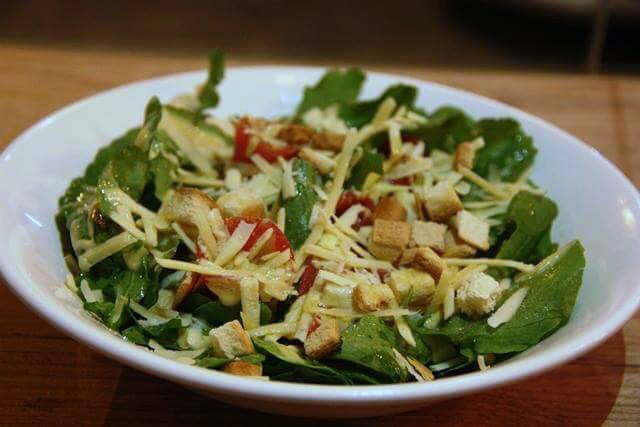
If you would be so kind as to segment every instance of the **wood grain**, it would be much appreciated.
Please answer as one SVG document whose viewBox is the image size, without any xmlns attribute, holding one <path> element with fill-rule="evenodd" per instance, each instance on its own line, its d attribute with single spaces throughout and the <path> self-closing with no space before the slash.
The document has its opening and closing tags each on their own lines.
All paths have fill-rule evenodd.
<svg viewBox="0 0 640 427">
<path fill-rule="evenodd" d="M 255 413 L 213 401 L 173 384 L 122 366 L 65 337 L 23 306 L 4 286 L 0 288 L 0 425 L 141 424 L 256 424 L 276 422 L 280 425 L 300 425 L 301 420 Z M 591 353 L 548 374 L 497 390 L 453 400 L 407 414 L 341 423 L 347 425 L 379 425 L 416 426 L 430 423 L 453 425 L 569 424 L 573 425 L 640 424 L 640 315 L 636 315 L 625 328 Z M 620 77 L 589 77 L 573 75 L 513 74 L 494 72 L 458 72 L 387 66 L 378 69 L 415 76 L 455 86 L 495 98 L 540 116 L 576 135 L 596 148 L 619 167 L 636 185 L 640 184 L 640 125 L 640 80 Z M 120 84 L 164 74 L 201 68 L 203 64 L 200 57 L 144 54 L 138 55 L 106 51 L 34 48 L 0 43 L 0 149 L 36 120 L 75 100 Z M 305 420 L 306 425 L 317 425 L 321 422 Z M 246 63 L 232 59 L 231 64 Z"/>
</svg>

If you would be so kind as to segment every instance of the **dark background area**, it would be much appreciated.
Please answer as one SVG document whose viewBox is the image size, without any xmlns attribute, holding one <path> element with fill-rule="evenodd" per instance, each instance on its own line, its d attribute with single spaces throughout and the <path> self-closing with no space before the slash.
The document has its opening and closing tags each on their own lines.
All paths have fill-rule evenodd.
<svg viewBox="0 0 640 427">
<path fill-rule="evenodd" d="M 524 0 L 502 1 L 422 0 L 364 1 L 333 0 L 289 1 L 280 0 L 250 1 L 157 0 L 88 2 L 41 0 L 0 0 L 0 42 L 37 46 L 161 53 L 173 56 L 200 56 L 214 47 L 223 49 L 231 58 L 273 62 L 296 63 L 346 63 L 362 65 L 396 65 L 439 68 L 567 72 L 589 72 L 635 74 L 640 73 L 640 0 Z M 594 35 L 595 15 L 601 16 L 601 50 Z M 589 51 L 594 55 L 589 67 Z"/>
</svg>

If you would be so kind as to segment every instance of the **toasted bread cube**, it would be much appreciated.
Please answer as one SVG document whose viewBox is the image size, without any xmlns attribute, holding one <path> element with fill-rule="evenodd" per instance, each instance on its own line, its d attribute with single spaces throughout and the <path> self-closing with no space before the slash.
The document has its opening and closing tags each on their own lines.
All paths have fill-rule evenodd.
<svg viewBox="0 0 640 427">
<path fill-rule="evenodd" d="M 289 144 L 296 145 L 304 145 L 310 143 L 315 132 L 314 130 L 306 126 L 295 124 L 289 124 L 282 127 L 277 134 L 277 138 L 283 140 Z"/>
<path fill-rule="evenodd" d="M 178 222 L 189 236 L 197 236 L 197 227 L 195 227 L 195 212 L 200 211 L 208 212 L 212 209 L 217 207 L 217 203 L 205 193 L 200 190 L 193 188 L 181 188 L 175 190 L 169 197 L 165 199 L 158 213 L 162 217 L 170 222 Z"/>
<path fill-rule="evenodd" d="M 414 260 L 417 253 L 417 248 L 412 248 L 408 249 L 405 249 L 400 257 L 397 261 L 397 265 L 399 266 L 403 266 L 407 265 L 412 264 Z"/>
<path fill-rule="evenodd" d="M 463 210 L 463 211 L 458 212 L 452 220 L 452 224 L 457 231 L 457 235 L 459 239 L 479 249 L 485 250 L 489 250 L 489 231 L 490 227 L 488 223 L 477 217 L 467 211 Z"/>
<path fill-rule="evenodd" d="M 235 360 L 237 361 L 232 361 L 226 364 L 223 370 L 224 372 L 240 376 L 262 376 L 262 366 L 254 364 L 239 360 Z"/>
<path fill-rule="evenodd" d="M 311 359 L 319 359 L 333 353 L 338 347 L 340 343 L 340 329 L 337 320 L 327 317 L 322 317 L 319 321 L 319 325 L 316 329 L 311 331 L 306 338 L 304 344 L 304 349 L 307 356 Z"/>
<path fill-rule="evenodd" d="M 421 247 L 417 249 L 412 265 L 421 269 L 429 273 L 437 282 L 440 278 L 443 270 L 444 270 L 445 266 L 444 262 L 437 253 L 428 247 Z"/>
<path fill-rule="evenodd" d="M 466 278 L 457 290 L 455 298 L 456 306 L 464 313 L 472 317 L 479 317 L 494 310 L 501 293 L 501 288 L 498 282 L 490 276 L 481 272 L 477 272 Z"/>
<path fill-rule="evenodd" d="M 410 246 L 415 247 L 419 247 L 424 246 L 429 247 L 439 253 L 444 252 L 445 242 L 445 234 L 447 229 L 446 225 L 433 222 L 428 222 L 417 220 L 412 223 L 411 237 Z"/>
<path fill-rule="evenodd" d="M 411 297 L 409 304 L 423 306 L 427 304 L 435 290 L 435 282 L 433 278 L 429 273 L 410 268 L 393 271 L 390 276 L 390 286 L 393 291 L 397 301 L 403 304 L 407 297 Z"/>
<path fill-rule="evenodd" d="M 260 218 L 264 217 L 265 210 L 264 203 L 261 198 L 246 190 L 241 189 L 226 193 L 219 198 L 218 197 L 217 203 L 224 218 L 238 217 L 249 218 Z"/>
<path fill-rule="evenodd" d="M 373 229 L 370 237 L 369 248 L 370 252 L 378 259 L 392 261 L 399 257 L 409 242 L 411 229 L 410 225 L 405 222 L 380 219 L 374 221 Z"/>
<path fill-rule="evenodd" d="M 394 295 L 390 287 L 384 284 L 378 285 L 374 285 L 364 284 L 360 283 L 353 291 L 353 300 L 359 311 L 365 313 L 382 310 L 388 308 L 390 303 L 394 297 Z"/>
<path fill-rule="evenodd" d="M 456 171 L 458 171 L 462 168 L 472 169 L 473 168 L 476 150 L 475 146 L 470 142 L 463 142 L 457 146 L 455 151 L 453 164 Z"/>
<path fill-rule="evenodd" d="M 447 230 L 445 237 L 445 248 L 443 256 L 449 258 L 467 258 L 471 257 L 476 254 L 477 251 L 475 247 L 469 245 L 459 239 L 451 230 Z"/>
<path fill-rule="evenodd" d="M 373 219 L 380 219 L 396 221 L 406 221 L 407 215 L 407 211 L 403 205 L 395 198 L 391 196 L 380 198 L 378 203 L 373 212 Z"/>
<path fill-rule="evenodd" d="M 217 328 L 213 328 L 209 334 L 211 344 L 214 355 L 220 357 L 226 357 L 231 359 L 240 356 L 253 353 L 255 352 L 252 342 L 248 334 L 243 328 L 238 320 L 228 322 Z"/>
<path fill-rule="evenodd" d="M 449 218 L 463 209 L 463 205 L 451 183 L 444 181 L 442 181 L 429 190 L 425 196 L 424 200 L 429 218 L 433 221 L 442 223 L 446 223 Z"/>
<path fill-rule="evenodd" d="M 319 133 L 315 133 L 312 138 L 311 143 L 313 148 L 332 151 L 336 152 L 340 152 L 342 149 L 346 135 L 338 133 L 330 132 L 323 132 Z"/>
</svg>

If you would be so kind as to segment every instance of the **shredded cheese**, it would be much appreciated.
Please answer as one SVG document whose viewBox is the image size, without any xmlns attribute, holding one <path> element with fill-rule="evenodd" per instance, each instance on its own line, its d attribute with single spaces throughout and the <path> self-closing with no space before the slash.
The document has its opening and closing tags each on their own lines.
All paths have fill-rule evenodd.
<svg viewBox="0 0 640 427">
<path fill-rule="evenodd" d="M 469 169 L 464 167 L 460 167 L 459 171 L 464 177 L 492 195 L 501 199 L 507 199 L 511 196 L 503 191 L 497 186 L 486 180 Z"/>
<path fill-rule="evenodd" d="M 395 109 L 397 104 L 394 98 L 388 96 L 380 105 L 374 116 L 374 117 L 371 123 L 372 126 L 379 126 L 389 118 Z"/>
<path fill-rule="evenodd" d="M 181 240 L 190 251 L 195 254 L 197 251 L 196 244 L 188 236 L 177 222 L 172 222 L 171 226 Z"/>
<path fill-rule="evenodd" d="M 234 258 L 236 254 L 240 251 L 251 235 L 257 224 L 252 224 L 242 221 L 241 221 L 232 235 L 220 251 L 214 262 L 216 264 L 222 266 Z"/>
<path fill-rule="evenodd" d="M 257 279 L 253 277 L 245 277 L 240 282 L 241 304 L 242 309 L 241 316 L 245 330 L 250 331 L 260 326 L 259 283 Z"/>
<path fill-rule="evenodd" d="M 493 328 L 496 328 L 502 324 L 508 322 L 513 317 L 528 294 L 529 288 L 523 287 L 514 292 L 487 320 L 488 325 Z"/>
<path fill-rule="evenodd" d="M 104 301 L 103 293 L 100 289 L 96 290 L 91 289 L 87 280 L 83 279 L 80 283 L 80 290 L 86 302 L 89 303 L 101 302 Z"/>
<path fill-rule="evenodd" d="M 323 280 L 339 285 L 347 287 L 354 288 L 357 286 L 357 283 L 347 278 L 325 270 L 320 270 L 317 277 Z"/>
<path fill-rule="evenodd" d="M 78 264 L 81 270 L 85 271 L 89 270 L 92 266 L 114 254 L 124 249 L 137 241 L 139 241 L 129 233 L 125 231 L 92 248 L 88 250 L 78 257 Z"/>
<path fill-rule="evenodd" d="M 197 228 L 198 228 L 199 238 L 204 242 L 205 246 L 210 258 L 215 258 L 218 253 L 218 246 L 214 235 L 211 229 L 210 224 L 208 220 L 206 211 L 198 209 L 199 210 L 195 210 L 193 219 Z"/>
<path fill-rule="evenodd" d="M 339 156 L 339 157 L 331 189 L 328 194 L 328 197 L 324 207 L 324 210 L 326 217 L 330 217 L 334 214 L 337 203 L 343 189 L 344 184 L 355 148 L 357 144 L 357 134 L 355 130 L 351 129 L 347 134 L 342 151 Z"/>
<path fill-rule="evenodd" d="M 296 186 L 293 177 L 292 168 L 291 163 L 286 161 L 281 157 L 277 158 L 283 170 L 282 181 L 282 196 L 284 200 L 291 198 L 296 196 Z"/>
<path fill-rule="evenodd" d="M 375 259 L 365 259 L 352 256 L 345 256 L 328 250 L 316 245 L 309 245 L 305 250 L 307 254 L 319 257 L 324 259 L 342 262 L 352 267 L 360 268 L 383 269 L 392 270 L 392 265 L 388 262 Z"/>
<path fill-rule="evenodd" d="M 536 266 L 517 261 L 504 259 L 476 258 L 471 258 L 467 259 L 463 258 L 443 258 L 449 266 L 483 265 L 497 267 L 506 267 L 511 268 L 525 272 L 532 272 Z"/>
</svg>

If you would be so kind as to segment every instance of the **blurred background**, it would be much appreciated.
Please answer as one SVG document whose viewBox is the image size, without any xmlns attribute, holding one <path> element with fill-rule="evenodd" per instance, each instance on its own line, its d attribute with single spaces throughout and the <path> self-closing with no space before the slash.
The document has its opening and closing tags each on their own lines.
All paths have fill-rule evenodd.
<svg viewBox="0 0 640 427">
<path fill-rule="evenodd" d="M 398 65 L 447 69 L 472 69 L 577 73 L 640 74 L 640 0 L 487 0 L 481 1 L 437 0 L 350 1 L 346 0 L 299 1 L 269 0 L 212 1 L 196 0 L 181 1 L 159 0 L 83 2 L 58 0 L 0 0 L 0 42 L 31 46 L 109 50 L 191 57 L 200 57 L 214 47 L 224 50 L 231 58 L 241 61 L 290 63 L 349 64 L 364 66 Z"/>
</svg>

